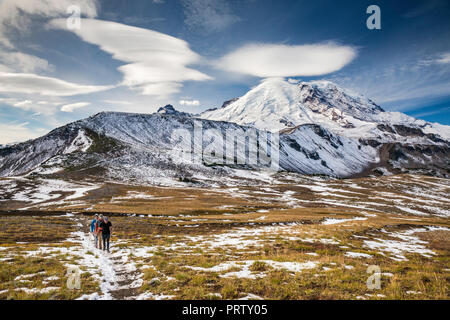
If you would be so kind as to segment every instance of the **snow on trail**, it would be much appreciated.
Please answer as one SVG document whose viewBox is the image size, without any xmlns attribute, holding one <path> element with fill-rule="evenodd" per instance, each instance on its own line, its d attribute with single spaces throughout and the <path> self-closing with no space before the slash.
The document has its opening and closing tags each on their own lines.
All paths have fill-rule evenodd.
<svg viewBox="0 0 450 320">
<path fill-rule="evenodd" d="M 92 238 L 86 233 L 80 231 L 75 234 L 81 238 L 81 244 L 84 252 L 81 264 L 90 267 L 90 269 L 95 269 L 99 271 L 100 282 L 100 287 L 102 295 L 96 293 L 89 295 L 84 295 L 79 299 L 96 299 L 109 300 L 113 299 L 110 291 L 117 290 L 119 278 L 116 272 L 114 263 L 110 256 L 110 254 L 96 249 Z M 91 251 L 93 255 L 89 254 Z"/>
<path fill-rule="evenodd" d="M 134 263 L 128 259 L 129 250 L 121 249 L 115 247 L 113 242 L 110 243 L 110 253 L 96 248 L 94 242 L 93 237 L 88 233 L 81 231 L 82 224 L 78 223 L 80 230 L 72 234 L 73 238 L 71 240 L 80 244 L 81 248 L 71 252 L 80 258 L 77 262 L 82 266 L 86 267 L 88 272 L 100 281 L 100 292 L 84 295 L 79 298 L 81 300 L 105 300 L 133 298 L 136 294 L 136 290 L 142 283 L 142 274 L 139 273 Z"/>
</svg>

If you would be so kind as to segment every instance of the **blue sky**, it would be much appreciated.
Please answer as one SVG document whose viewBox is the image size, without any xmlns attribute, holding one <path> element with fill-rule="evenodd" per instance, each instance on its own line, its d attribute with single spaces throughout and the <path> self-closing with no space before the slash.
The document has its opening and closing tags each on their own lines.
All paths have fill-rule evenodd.
<svg viewBox="0 0 450 320">
<path fill-rule="evenodd" d="M 170 103 L 180 110 L 197 113 L 208 108 L 219 106 L 226 100 L 243 95 L 265 77 L 281 76 L 305 80 L 326 79 L 368 96 L 387 110 L 400 111 L 421 119 L 450 125 L 450 3 L 445 0 L 371 1 L 342 1 L 186 0 L 44 0 L 0 0 L 0 143 L 20 141 L 41 135 L 58 126 L 102 111 L 153 112 L 160 106 Z M 366 8 L 374 3 L 381 8 L 381 30 L 369 30 L 366 26 Z M 81 21 L 72 15 L 70 5 L 76 5 L 81 11 Z"/>
</svg>

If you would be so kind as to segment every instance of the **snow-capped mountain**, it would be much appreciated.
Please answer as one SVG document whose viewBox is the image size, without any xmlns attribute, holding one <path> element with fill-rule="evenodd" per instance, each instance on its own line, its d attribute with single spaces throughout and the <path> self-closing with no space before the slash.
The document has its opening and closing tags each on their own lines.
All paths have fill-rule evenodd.
<svg viewBox="0 0 450 320">
<path fill-rule="evenodd" d="M 361 146 L 354 140 L 337 136 L 318 126 L 312 125 L 300 126 L 280 134 L 279 141 L 272 140 L 269 132 L 226 122 L 198 119 L 179 113 L 132 114 L 128 113 L 104 112 L 91 117 L 75 122 L 54 130 L 41 138 L 8 147 L 0 150 L 0 176 L 7 176 L 29 174 L 51 174 L 104 176 L 113 179 L 153 183 L 159 183 L 170 180 L 198 179 L 216 181 L 235 174 L 235 169 L 258 170 L 273 169 L 271 165 L 262 163 L 263 155 L 270 162 L 272 144 L 279 147 L 279 169 L 306 174 L 323 174 L 335 176 L 348 176 L 360 172 L 369 164 L 377 161 L 377 150 L 369 145 Z M 194 131 L 196 126 L 201 126 L 201 141 L 200 162 L 193 162 L 193 157 L 200 156 L 191 143 L 196 139 Z M 246 134 L 255 134 L 261 147 L 265 142 L 267 148 L 256 150 L 257 140 L 251 142 L 245 139 Z M 249 161 L 251 149 L 258 153 L 258 159 L 254 162 Z M 233 150 L 232 161 L 224 161 L 224 156 L 228 150 Z M 233 133 L 232 140 L 228 140 L 229 131 Z M 180 157 L 180 150 L 186 153 Z M 225 154 L 223 150 L 222 141 L 225 145 Z"/>
<path fill-rule="evenodd" d="M 259 176 L 261 172 L 281 170 L 303 174 L 318 174 L 339 177 L 347 177 L 359 175 L 417 172 L 448 177 L 450 156 L 449 127 L 417 120 L 401 113 L 386 112 L 372 101 L 326 81 L 292 83 L 281 79 L 267 79 L 242 97 L 225 102 L 221 108 L 211 109 L 197 116 L 177 111 L 172 105 L 166 105 L 153 114 L 103 112 L 56 129 L 42 137 L 19 144 L 3 146 L 0 150 L 0 176 L 27 175 L 48 175 L 60 177 L 107 179 L 130 183 L 171 184 L 175 183 L 228 184 L 238 180 L 251 180 Z"/>
<path fill-rule="evenodd" d="M 450 127 L 415 119 L 402 113 L 396 112 L 386 112 L 379 106 L 369 99 L 348 90 L 342 88 L 328 81 L 317 81 L 293 83 L 280 78 L 270 78 L 263 81 L 243 96 L 220 108 L 208 110 L 199 116 L 205 119 L 233 122 L 243 125 L 249 125 L 264 130 L 276 131 L 301 125 L 311 123 L 319 125 L 339 135 L 357 139 L 375 139 L 381 142 L 437 143 L 439 139 L 450 141 Z"/>
</svg>

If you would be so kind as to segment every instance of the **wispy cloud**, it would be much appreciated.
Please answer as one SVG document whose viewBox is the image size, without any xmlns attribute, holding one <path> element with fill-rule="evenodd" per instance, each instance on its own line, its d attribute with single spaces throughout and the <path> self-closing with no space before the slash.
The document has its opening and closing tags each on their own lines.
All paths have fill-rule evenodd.
<svg viewBox="0 0 450 320">
<path fill-rule="evenodd" d="M 450 64 L 450 52 L 446 53 L 445 53 L 440 56 L 440 58 L 436 59 L 436 63 L 445 64 Z"/>
<path fill-rule="evenodd" d="M 55 114 L 59 110 L 58 106 L 64 103 L 59 97 L 46 97 L 51 99 L 45 100 L 39 100 L 39 95 L 24 95 L 28 97 L 26 99 L 18 97 L 10 97 L 0 98 L 0 105 L 6 105 L 20 109 L 26 111 L 30 111 L 34 112 L 34 115 L 51 115 Z"/>
<path fill-rule="evenodd" d="M 76 109 L 77 109 L 90 105 L 90 103 L 88 102 L 79 102 L 75 103 L 63 105 L 61 108 L 61 111 L 66 112 L 72 112 Z"/>
<path fill-rule="evenodd" d="M 0 101 L 12 107 L 41 114 L 52 114 L 57 111 L 58 97 L 62 97 L 95 92 L 112 88 L 108 86 L 101 86 L 83 85 L 44 75 L 51 74 L 56 68 L 45 59 L 20 51 L 17 46 L 17 35 L 23 35 L 39 25 L 33 22 L 38 17 L 40 21 L 57 17 L 67 17 L 69 8 L 74 5 L 79 7 L 82 16 L 93 17 L 97 15 L 98 0 L 1 0 L 0 5 L 0 92 L 8 97 Z M 52 101 L 44 101 L 39 98 L 45 96 Z M 22 43 L 19 47 L 23 47 Z"/>
<path fill-rule="evenodd" d="M 446 52 L 439 55 L 436 55 L 432 57 L 423 59 L 418 62 L 418 65 L 423 66 L 429 66 L 435 64 L 450 64 L 450 52 Z"/>
<path fill-rule="evenodd" d="M 275 77 L 280 76 L 284 77 L 295 76 L 314 76 L 327 74 L 339 70 L 349 63 L 356 57 L 357 53 L 356 49 L 350 46 L 339 45 L 332 43 L 326 44 L 296 45 L 264 44 L 252 44 L 244 46 L 228 54 L 213 63 L 216 68 L 228 71 L 259 77 Z"/>
<path fill-rule="evenodd" d="M 103 91 L 111 88 L 111 86 L 102 86 L 82 85 L 62 80 L 57 78 L 41 76 L 35 74 L 21 73 L 14 73 L 0 72 L 0 92 L 7 93 L 12 93 L 35 94 L 49 96 L 69 96 L 81 94 L 85 94 L 94 92 Z"/>
<path fill-rule="evenodd" d="M 192 30 L 204 33 L 212 33 L 222 31 L 240 20 L 238 16 L 234 14 L 228 2 L 224 0 L 181 0 L 184 7 L 185 19 L 184 21 L 187 27 Z"/>
<path fill-rule="evenodd" d="M 115 59 L 128 63 L 117 68 L 124 76 L 122 84 L 132 88 L 140 90 L 142 94 L 160 96 L 170 95 L 179 91 L 184 81 L 203 81 L 212 79 L 208 75 L 187 66 L 200 62 L 201 57 L 190 49 L 188 43 L 183 40 L 152 30 L 130 26 L 113 22 L 91 19 L 82 19 L 82 28 L 73 30 L 84 41 L 97 45 L 104 51 L 110 53 Z M 65 19 L 57 19 L 50 22 L 49 26 L 58 29 L 66 29 Z"/>
<path fill-rule="evenodd" d="M 366 66 L 354 69 L 344 75 L 340 73 L 330 77 L 329 80 L 336 82 L 345 87 L 361 93 L 372 99 L 377 103 L 383 105 L 388 105 L 391 110 L 396 110 L 401 111 L 418 109 L 422 105 L 414 102 L 421 100 L 428 99 L 428 100 L 440 97 L 450 96 L 450 64 L 444 63 L 446 57 L 442 56 L 431 57 L 433 58 L 412 59 L 403 61 L 393 62 L 388 61 L 368 67 Z"/>
<path fill-rule="evenodd" d="M 25 101 L 20 101 L 15 103 L 14 106 L 17 107 L 21 107 L 26 106 L 33 103 L 32 102 L 31 100 L 23 100 Z"/>
<path fill-rule="evenodd" d="M 417 113 L 413 113 L 412 115 L 417 118 L 424 117 L 432 115 L 441 114 L 448 112 L 450 109 L 450 107 L 447 107 L 439 109 L 435 110 L 422 112 Z"/>
<path fill-rule="evenodd" d="M 75 5 L 80 7 L 82 15 L 89 17 L 95 17 L 97 14 L 97 8 L 98 4 L 96 0 L 19 0 L 2 0 L 0 3 L 0 43 L 9 48 L 13 48 L 16 46 L 9 40 L 8 33 L 12 30 L 17 30 L 22 33 L 30 27 L 31 20 L 31 16 L 36 15 L 46 17 L 54 17 L 67 16 L 67 11 L 69 7 Z"/>
<path fill-rule="evenodd" d="M 48 130 L 41 128 L 32 129 L 28 127 L 29 122 L 16 123 L 18 122 L 0 122 L 0 144 L 4 144 L 24 141 L 29 139 L 36 138 L 45 134 L 49 131 Z"/>
<path fill-rule="evenodd" d="M 47 60 L 31 55 L 20 52 L 14 51 L 0 51 L 0 65 L 4 65 L 3 66 L 2 70 L 6 71 L 31 73 L 43 71 L 49 71 L 53 69 L 53 66 L 49 64 Z"/>
<path fill-rule="evenodd" d="M 198 106 L 200 105 L 200 101 L 198 100 L 180 100 L 179 103 L 180 105 L 185 106 L 183 105 L 190 106 Z"/>
</svg>

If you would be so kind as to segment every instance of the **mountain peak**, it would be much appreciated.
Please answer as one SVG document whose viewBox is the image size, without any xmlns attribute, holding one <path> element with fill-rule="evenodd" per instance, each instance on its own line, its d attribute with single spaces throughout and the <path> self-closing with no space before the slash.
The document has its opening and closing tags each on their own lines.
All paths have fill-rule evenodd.
<svg viewBox="0 0 450 320">
<path fill-rule="evenodd" d="M 263 130 L 277 131 L 307 123 L 315 123 L 327 126 L 327 124 L 334 128 L 354 128 L 356 122 L 371 120 L 383 110 L 372 101 L 362 96 L 340 87 L 335 83 L 325 80 L 321 80 L 308 82 L 289 80 L 282 78 L 269 78 L 263 80 L 240 98 L 225 105 L 224 107 L 205 111 L 200 116 L 206 119 L 234 122 L 243 125 L 251 125 Z"/>
<path fill-rule="evenodd" d="M 157 112 L 157 113 L 162 114 L 174 115 L 181 116 L 190 116 L 190 114 L 185 112 L 181 112 L 175 109 L 172 104 L 168 104 L 163 107 L 160 107 Z"/>
<path fill-rule="evenodd" d="M 174 114 L 178 112 L 171 104 L 167 104 L 169 105 L 165 105 L 164 107 L 160 107 L 157 112 L 159 113 L 170 114 Z"/>
</svg>

